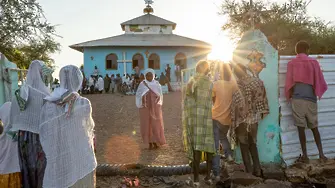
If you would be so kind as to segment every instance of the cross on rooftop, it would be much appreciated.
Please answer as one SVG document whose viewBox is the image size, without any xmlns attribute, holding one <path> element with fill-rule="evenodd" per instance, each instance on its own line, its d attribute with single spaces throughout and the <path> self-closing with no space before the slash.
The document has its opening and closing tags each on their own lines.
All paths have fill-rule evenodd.
<svg viewBox="0 0 335 188">
<path fill-rule="evenodd" d="M 151 4 L 155 3 L 152 1 L 154 0 L 144 0 L 147 5 L 146 8 L 144 8 L 143 12 L 147 14 L 153 13 L 154 11 L 152 7 L 151 8 Z"/>
<path fill-rule="evenodd" d="M 150 6 L 150 5 L 154 3 L 154 1 L 152 0 L 144 0 L 146 4 Z"/>
</svg>

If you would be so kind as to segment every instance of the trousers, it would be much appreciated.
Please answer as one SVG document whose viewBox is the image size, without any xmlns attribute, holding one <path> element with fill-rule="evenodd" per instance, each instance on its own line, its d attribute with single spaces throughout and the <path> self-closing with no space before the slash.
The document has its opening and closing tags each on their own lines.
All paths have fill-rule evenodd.
<svg viewBox="0 0 335 188">
<path fill-rule="evenodd" d="M 228 140 L 227 135 L 229 128 L 229 126 L 227 125 L 222 125 L 219 121 L 215 120 L 213 120 L 213 126 L 214 136 L 215 146 L 217 153 L 213 158 L 213 173 L 215 176 L 219 176 L 220 174 L 221 169 L 220 168 L 220 143 L 222 144 L 225 156 L 225 157 L 232 156 L 232 153 L 231 146 Z"/>
</svg>

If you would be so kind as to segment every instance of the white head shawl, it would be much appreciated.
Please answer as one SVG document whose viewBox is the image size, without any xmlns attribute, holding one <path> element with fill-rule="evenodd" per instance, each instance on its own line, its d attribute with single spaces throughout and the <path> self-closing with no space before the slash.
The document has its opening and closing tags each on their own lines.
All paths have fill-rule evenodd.
<svg viewBox="0 0 335 188">
<path fill-rule="evenodd" d="M 141 82 L 137 90 L 136 95 L 136 105 L 138 108 L 142 108 L 143 107 L 142 102 L 142 97 L 149 91 L 148 86 L 154 93 L 155 92 L 159 97 L 160 95 L 160 101 L 159 99 L 158 104 L 162 105 L 163 103 L 163 97 L 162 90 L 161 86 L 158 81 L 155 80 L 155 71 L 152 69 L 146 69 L 145 72 L 144 77 L 145 75 L 145 80 Z M 153 76 L 153 80 L 151 82 L 146 79 L 146 75 L 151 72 Z M 146 82 L 147 83 L 148 87 L 146 85 L 142 82 Z"/>
<path fill-rule="evenodd" d="M 51 95 L 46 97 L 45 100 L 52 101 L 56 101 L 60 99 L 61 99 L 62 95 L 67 92 L 75 92 L 79 91 L 83 81 L 83 75 L 81 71 L 76 66 L 72 65 L 70 65 L 63 67 L 60 71 L 59 75 L 60 81 L 60 87 L 56 88 L 51 94 Z"/>
<path fill-rule="evenodd" d="M 25 110 L 21 111 L 16 97 L 13 98 L 12 103 L 10 117 L 10 126 L 12 129 L 12 131 L 16 131 L 20 130 L 27 131 L 39 134 L 38 128 L 39 124 L 39 115 L 43 104 L 43 100 L 46 96 L 50 94 L 50 90 L 46 86 L 42 79 L 43 74 L 43 70 L 44 63 L 38 60 L 34 60 L 30 65 L 28 70 L 27 77 L 25 84 L 20 88 L 20 96 L 27 102 Z"/>
<path fill-rule="evenodd" d="M 20 172 L 19 160 L 18 155 L 18 149 L 17 142 L 14 142 L 11 137 L 9 137 L 6 133 L 7 130 L 8 132 L 8 127 L 11 104 L 11 102 L 6 102 L 1 106 L 0 111 L 0 118 L 2 121 L 4 125 L 4 131 L 0 136 L 0 174 L 8 174 L 13 173 Z"/>
<path fill-rule="evenodd" d="M 92 172 L 96 169 L 97 164 L 93 148 L 93 136 L 94 122 L 92 118 L 92 111 L 90 101 L 87 99 L 79 96 L 74 102 L 71 115 L 67 117 L 64 107 L 52 102 L 46 102 L 43 107 L 41 112 L 40 138 L 41 144 L 46 155 L 47 164 L 43 181 L 43 187 L 70 187 L 76 183 L 76 182 Z M 82 74 L 80 74 L 79 68 L 72 66 L 66 66 L 60 70 L 60 87 L 66 87 L 62 89 L 77 91 L 81 84 Z M 66 74 L 67 71 L 73 74 Z"/>
</svg>

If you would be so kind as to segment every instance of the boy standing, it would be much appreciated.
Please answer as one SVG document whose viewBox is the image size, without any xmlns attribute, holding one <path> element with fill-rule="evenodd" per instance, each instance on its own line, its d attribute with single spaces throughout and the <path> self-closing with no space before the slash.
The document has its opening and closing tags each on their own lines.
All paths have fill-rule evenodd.
<svg viewBox="0 0 335 188">
<path fill-rule="evenodd" d="M 322 144 L 320 134 L 318 128 L 318 121 L 317 98 L 321 99 L 322 96 L 326 91 L 328 89 L 327 84 L 324 79 L 323 73 L 317 60 L 310 57 L 308 57 L 309 45 L 306 41 L 301 41 L 296 44 L 296 50 L 297 56 L 288 63 L 287 68 L 286 80 L 285 89 L 285 94 L 288 101 L 292 103 L 292 109 L 295 127 L 297 125 L 302 152 L 302 156 L 296 162 L 308 162 L 309 160 L 307 153 L 306 145 L 306 141 L 305 128 L 307 127 L 312 130 L 317 147 L 319 151 L 319 157 L 322 162 L 327 159 L 323 152 Z"/>
</svg>

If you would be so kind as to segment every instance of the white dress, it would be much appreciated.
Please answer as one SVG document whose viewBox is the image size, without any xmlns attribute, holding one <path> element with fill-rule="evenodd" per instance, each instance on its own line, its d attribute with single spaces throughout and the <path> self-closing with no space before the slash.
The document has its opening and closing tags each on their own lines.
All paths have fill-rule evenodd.
<svg viewBox="0 0 335 188">
<path fill-rule="evenodd" d="M 99 91 L 103 91 L 104 87 L 104 82 L 102 78 L 100 77 L 99 76 L 98 83 L 98 89 Z"/>
</svg>

